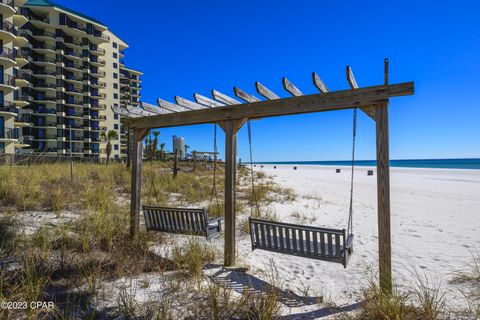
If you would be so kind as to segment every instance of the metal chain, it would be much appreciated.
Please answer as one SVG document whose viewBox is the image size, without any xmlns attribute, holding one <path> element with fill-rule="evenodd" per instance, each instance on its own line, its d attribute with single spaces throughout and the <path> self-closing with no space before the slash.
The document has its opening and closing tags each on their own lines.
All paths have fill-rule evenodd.
<svg viewBox="0 0 480 320">
<path fill-rule="evenodd" d="M 211 195 L 208 206 L 209 208 L 213 202 L 213 198 L 215 197 L 216 202 L 217 210 L 220 211 L 220 205 L 218 197 L 218 194 L 216 186 L 216 180 L 217 152 L 217 123 L 215 123 L 214 126 L 214 154 L 213 175 L 213 183 Z"/>
<path fill-rule="evenodd" d="M 252 194 L 255 205 L 257 212 L 258 217 L 260 218 L 260 210 L 255 190 L 255 183 L 253 165 L 252 141 L 251 132 L 251 125 L 250 120 L 249 118 L 247 122 L 248 132 L 249 151 L 250 161 L 251 181 L 251 186 Z M 253 216 L 253 204 L 251 204 L 250 209 L 250 215 Z"/>
<path fill-rule="evenodd" d="M 349 214 L 347 229 L 347 236 L 352 233 L 353 233 L 353 204 L 354 182 L 354 178 L 355 156 L 355 148 L 356 140 L 357 118 L 357 108 L 354 108 L 353 117 L 353 131 L 352 152 L 351 177 L 350 192 Z"/>
<path fill-rule="evenodd" d="M 149 155 L 150 159 L 149 160 L 152 173 L 150 179 L 151 183 L 150 190 L 151 192 L 153 188 L 153 190 L 157 206 L 160 206 L 160 202 L 158 198 L 158 193 L 156 189 L 155 182 L 155 171 L 154 171 L 152 159 L 153 157 L 152 152 L 153 154 L 152 134 L 152 130 L 150 130 L 149 134 L 150 142 L 148 147 L 149 149 Z M 155 148 L 156 150 L 156 145 Z"/>
</svg>

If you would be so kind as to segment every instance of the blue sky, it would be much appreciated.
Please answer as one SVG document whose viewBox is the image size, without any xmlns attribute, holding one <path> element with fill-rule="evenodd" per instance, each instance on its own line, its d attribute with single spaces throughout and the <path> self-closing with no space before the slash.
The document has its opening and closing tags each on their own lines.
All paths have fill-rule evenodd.
<svg viewBox="0 0 480 320">
<path fill-rule="evenodd" d="M 316 71 L 331 90 L 346 89 L 345 66 L 351 64 L 360 87 L 381 84 L 383 80 L 383 58 L 390 58 L 390 83 L 415 81 L 415 96 L 391 99 L 390 108 L 390 150 L 392 159 L 480 157 L 480 24 L 478 20 L 480 2 L 476 1 L 361 1 L 245 1 L 145 1 L 139 2 L 112 0 L 92 1 L 57 0 L 56 2 L 87 14 L 101 21 L 130 45 L 126 55 L 126 65 L 144 71 L 142 101 L 153 103 L 159 97 L 172 101 L 174 94 L 189 98 L 196 92 L 209 96 L 211 88 L 233 95 L 232 89 L 234 85 L 254 93 L 254 81 L 260 81 L 281 96 L 289 96 L 282 90 L 281 77 L 286 76 L 305 93 L 316 93 L 311 81 L 311 72 Z M 252 122 L 255 161 L 320 160 L 347 160 L 350 154 L 352 111 L 343 111 L 265 119 Z M 184 136 L 187 144 L 198 150 L 211 150 L 213 145 L 212 125 L 161 129 L 160 139 L 170 150 L 172 134 Z M 357 143 L 357 159 L 373 159 L 375 155 L 374 122 L 360 113 Z M 247 161 L 248 147 L 245 126 L 238 134 L 239 157 Z M 223 150 L 224 136 L 219 133 L 219 148 Z"/>
</svg>

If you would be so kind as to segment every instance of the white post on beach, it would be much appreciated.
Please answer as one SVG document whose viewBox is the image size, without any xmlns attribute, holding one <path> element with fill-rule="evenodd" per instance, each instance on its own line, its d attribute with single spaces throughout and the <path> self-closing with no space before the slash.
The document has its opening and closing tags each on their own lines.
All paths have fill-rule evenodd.
<svg viewBox="0 0 480 320">
<path fill-rule="evenodd" d="M 69 155 L 70 161 L 70 170 L 71 182 L 73 182 L 73 166 L 72 149 L 72 135 L 71 124 L 69 127 L 69 131 L 70 149 Z"/>
</svg>

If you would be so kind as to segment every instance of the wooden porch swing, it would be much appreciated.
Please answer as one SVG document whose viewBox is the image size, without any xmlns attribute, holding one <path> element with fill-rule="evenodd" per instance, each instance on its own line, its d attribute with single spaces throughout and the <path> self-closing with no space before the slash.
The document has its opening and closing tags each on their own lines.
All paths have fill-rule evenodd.
<svg viewBox="0 0 480 320">
<path fill-rule="evenodd" d="M 194 93 L 195 102 L 177 96 L 174 103 L 158 99 L 158 107 L 143 102 L 142 108 L 112 106 L 112 110 L 123 117 L 123 123 L 133 131 L 133 154 L 130 228 L 132 238 L 138 234 L 141 205 L 140 197 L 141 193 L 142 139 L 150 129 L 209 123 L 218 123 L 225 133 L 225 231 L 224 262 L 225 266 L 233 266 L 235 262 L 235 205 L 236 155 L 236 133 L 247 120 L 288 115 L 359 108 L 376 122 L 378 225 L 380 287 L 387 292 L 392 291 L 391 271 L 390 208 L 388 124 L 388 106 L 390 97 L 413 95 L 414 89 L 413 82 L 388 84 L 388 58 L 384 61 L 384 84 L 360 88 L 357 84 L 351 68 L 347 66 L 346 73 L 350 89 L 330 92 L 317 74 L 312 74 L 313 84 L 319 93 L 305 94 L 287 79 L 283 77 L 283 87 L 292 97 L 282 98 L 260 83 L 255 84 L 258 94 L 267 100 L 262 100 L 234 86 L 234 93 L 243 102 L 215 90 L 211 90 L 213 99 Z"/>
</svg>

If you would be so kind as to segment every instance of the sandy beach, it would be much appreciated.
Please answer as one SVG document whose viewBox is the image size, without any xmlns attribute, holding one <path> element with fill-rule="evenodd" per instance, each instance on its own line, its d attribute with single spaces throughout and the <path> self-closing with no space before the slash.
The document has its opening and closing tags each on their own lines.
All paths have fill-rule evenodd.
<svg viewBox="0 0 480 320">
<path fill-rule="evenodd" d="M 418 271 L 442 283 L 443 288 L 447 290 L 448 303 L 453 307 L 461 303 L 462 296 L 458 289 L 448 284 L 453 272 L 463 268 L 472 258 L 472 254 L 480 249 L 480 170 L 391 168 L 391 201 L 392 255 L 394 276 L 397 284 L 401 287 L 410 285 L 414 279 L 413 272 Z M 282 284 L 298 294 L 307 291 L 309 297 L 320 296 L 339 305 L 348 305 L 356 302 L 366 279 L 365 272 L 369 266 L 376 268 L 378 255 L 377 224 L 376 174 L 367 177 L 367 170 L 372 168 L 360 167 L 355 170 L 354 220 L 355 246 L 354 254 L 347 269 L 341 265 L 256 250 L 252 252 L 249 238 L 240 237 L 238 244 L 239 259 L 254 268 L 264 269 L 272 262 L 278 269 L 278 278 Z M 286 204 L 274 203 L 269 208 L 281 221 L 339 228 L 345 228 L 347 223 L 350 169 L 343 166 L 340 174 L 335 173 L 335 166 L 297 166 L 298 170 L 293 170 L 293 165 L 266 165 L 261 168 L 257 165 L 257 170 L 261 170 L 274 177 L 274 181 L 285 187 L 291 188 L 298 194 L 296 202 Z"/>
</svg>

